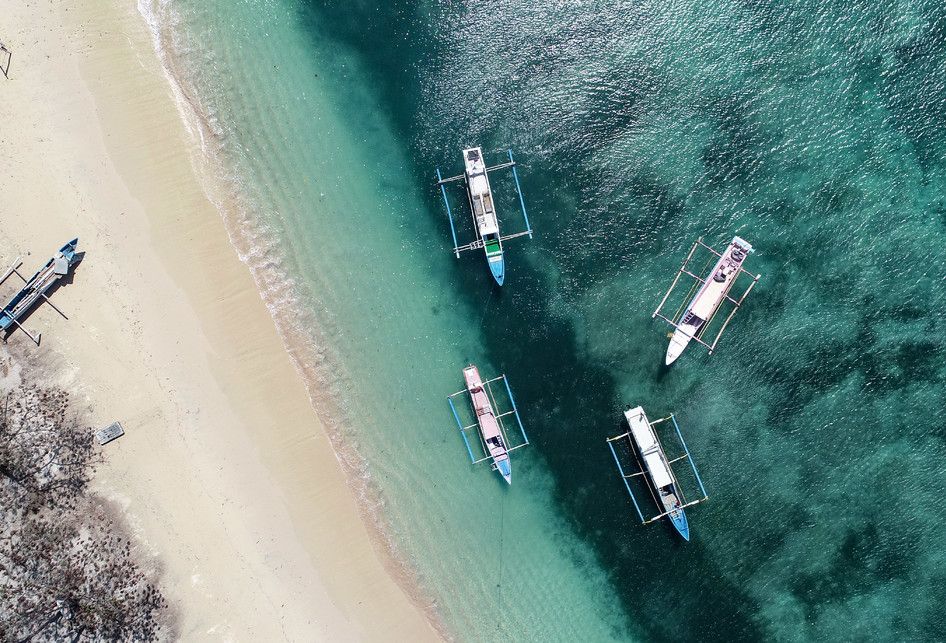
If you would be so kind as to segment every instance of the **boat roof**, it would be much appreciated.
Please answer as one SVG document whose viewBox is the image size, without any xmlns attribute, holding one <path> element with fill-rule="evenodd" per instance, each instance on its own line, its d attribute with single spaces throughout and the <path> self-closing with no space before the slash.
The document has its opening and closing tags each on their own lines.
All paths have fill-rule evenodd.
<svg viewBox="0 0 946 643">
<path fill-rule="evenodd" d="M 485 164 L 480 147 L 464 149 L 463 153 L 465 166 L 465 172 L 467 176 L 468 188 L 471 195 L 490 195 L 490 187 L 487 177 Z"/>
<path fill-rule="evenodd" d="M 485 173 L 481 173 L 479 174 L 474 174 L 470 175 L 468 184 L 471 193 L 475 196 L 481 195 L 488 196 L 490 192 L 489 184 Z"/>
<path fill-rule="evenodd" d="M 626 410 L 624 414 L 630 427 L 633 439 L 641 451 L 645 452 L 657 445 L 656 437 L 649 423 L 642 407 L 639 406 L 635 408 Z"/>
<path fill-rule="evenodd" d="M 644 458 L 648 469 L 652 477 L 655 486 L 659 488 L 672 484 L 673 480 L 664 459 L 659 452 L 654 452 L 645 455 Z"/>
<path fill-rule="evenodd" d="M 738 246 L 746 255 L 753 249 L 749 243 L 736 236 L 719 258 L 711 271 L 707 274 L 704 284 L 693 300 L 688 310 L 704 321 L 708 320 L 720 305 L 732 285 L 739 276 L 741 260 L 737 261 L 733 259 L 733 252 Z M 713 278 L 719 272 L 725 273 L 725 279 L 720 283 Z"/>
<path fill-rule="evenodd" d="M 642 407 L 637 407 L 626 410 L 624 414 L 630 427 L 630 437 L 637 445 L 644 459 L 646 467 L 649 472 L 656 487 L 664 487 L 673 483 L 673 479 L 661 447 Z"/>
</svg>

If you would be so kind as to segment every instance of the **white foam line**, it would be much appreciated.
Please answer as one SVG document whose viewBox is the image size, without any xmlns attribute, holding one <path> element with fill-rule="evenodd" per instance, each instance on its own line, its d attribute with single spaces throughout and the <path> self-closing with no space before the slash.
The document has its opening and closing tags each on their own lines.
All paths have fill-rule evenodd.
<svg viewBox="0 0 946 643">
<path fill-rule="evenodd" d="M 355 493 L 361 513 L 387 555 L 389 571 L 402 588 L 444 636 L 449 637 L 435 600 L 424 592 L 416 572 L 396 541 L 394 531 L 384 516 L 384 497 L 356 443 L 347 439 L 342 427 L 351 425 L 341 401 L 341 394 L 350 378 L 327 338 L 339 334 L 330 330 L 336 325 L 332 319 L 321 319 L 319 324 L 312 323 L 314 315 L 305 306 L 295 280 L 289 275 L 279 251 L 276 235 L 251 215 L 246 203 L 237 203 L 231 208 L 223 199 L 231 187 L 237 196 L 234 201 L 248 200 L 245 187 L 235 173 L 229 174 L 218 149 L 213 149 L 212 141 L 221 139 L 224 133 L 221 127 L 214 128 L 196 97 L 189 94 L 175 71 L 176 63 L 170 50 L 173 46 L 172 32 L 180 23 L 180 18 L 172 9 L 170 0 L 138 0 L 137 6 L 151 33 L 153 45 L 171 89 L 178 110 L 190 136 L 199 143 L 200 155 L 191 154 L 192 165 L 203 186 L 205 194 L 221 215 L 231 244 L 241 261 L 247 266 L 293 365 L 303 380 L 311 405 L 322 422 L 349 485 Z"/>
</svg>

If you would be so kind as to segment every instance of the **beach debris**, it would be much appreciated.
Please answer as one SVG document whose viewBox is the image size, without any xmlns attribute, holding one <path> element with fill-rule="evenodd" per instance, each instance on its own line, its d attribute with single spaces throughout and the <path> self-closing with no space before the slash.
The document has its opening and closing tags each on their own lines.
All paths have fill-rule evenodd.
<svg viewBox="0 0 946 643">
<path fill-rule="evenodd" d="M 673 414 L 652 423 L 648 420 L 641 405 L 632 409 L 628 406 L 624 413 L 630 431 L 607 440 L 628 493 L 643 524 L 648 524 L 665 517 L 669 517 L 674 527 L 685 540 L 689 542 L 689 527 L 684 508 L 706 501 L 708 497 Z M 687 501 L 677 477 L 670 465 L 682 459 L 688 460 L 702 496 L 692 501 Z M 669 420 L 672 424 L 684 453 L 669 461 L 654 427 Z M 659 509 L 658 514 L 645 519 L 629 481 L 637 477 L 641 479 Z M 623 445 L 634 455 L 637 471 L 627 475 L 614 444 Z"/>
<path fill-rule="evenodd" d="M 480 146 L 463 150 L 465 169 L 463 174 L 443 179 L 438 167 L 436 171 L 438 182 L 448 215 L 455 253 L 458 259 L 462 251 L 483 248 L 491 273 L 499 286 L 503 285 L 505 273 L 504 254 L 502 242 L 527 235 L 532 239 L 533 233 L 528 218 L 520 186 L 514 158 L 511 150 L 507 150 L 509 161 L 490 167 L 486 167 Z M 506 235 L 500 235 L 498 220 L 488 176 L 488 172 L 511 167 L 526 230 Z M 445 187 L 447 183 L 460 180 L 464 181 L 477 237 L 474 241 L 463 245 L 459 244 Z"/>
<path fill-rule="evenodd" d="M 69 273 L 70 269 L 82 259 L 84 253 L 76 252 L 78 239 L 73 239 L 62 247 L 52 258 L 28 280 L 17 269 L 23 264 L 19 256 L 0 279 L 0 285 L 14 273 L 24 282 L 24 286 L 0 311 L 0 332 L 10 333 L 14 326 L 22 331 L 39 346 L 42 335 L 30 333 L 20 322 L 20 318 L 27 314 L 41 298 L 64 318 L 69 319 L 46 295 L 59 281 Z"/>
<path fill-rule="evenodd" d="M 490 459 L 492 469 L 499 471 L 506 482 L 511 485 L 511 463 L 509 457 L 510 452 L 529 444 L 507 379 L 505 374 L 482 382 L 476 366 L 471 364 L 463 370 L 466 388 L 449 395 L 447 399 L 473 465 Z M 461 421 L 452 398 L 463 394 L 468 394 L 477 421 L 466 426 Z M 511 410 L 497 414 L 499 407 L 490 384 L 499 380 L 503 381 L 510 405 Z M 522 441 L 512 447 L 502 419 L 511 415 L 515 417 Z M 477 459 L 469 442 L 467 431 L 478 427 L 479 442 L 484 456 Z"/>
<path fill-rule="evenodd" d="M 723 332 L 738 309 L 761 276 L 752 274 L 743 269 L 742 265 L 749 253 L 753 252 L 752 245 L 736 235 L 723 254 L 703 243 L 701 236 L 694 244 L 652 317 L 659 317 L 672 325 L 675 329 L 671 336 L 665 359 L 666 366 L 672 364 L 682 353 L 691 340 L 695 340 L 713 353 Z M 691 287 L 680 303 L 675 313 L 669 318 L 661 312 L 683 275 L 693 280 Z M 704 337 L 721 307 L 727 301 L 733 306 L 711 341 L 704 341 Z M 703 269 L 698 275 L 687 268 L 696 251 L 700 246 L 711 253 Z M 729 294 L 741 274 L 747 275 L 750 281 L 741 296 L 736 299 Z M 705 271 L 714 257 L 719 258 L 711 270 Z"/>
<path fill-rule="evenodd" d="M 104 428 L 96 432 L 96 438 L 101 446 L 121 436 L 124 435 L 124 430 L 120 422 L 117 421 Z"/>
</svg>

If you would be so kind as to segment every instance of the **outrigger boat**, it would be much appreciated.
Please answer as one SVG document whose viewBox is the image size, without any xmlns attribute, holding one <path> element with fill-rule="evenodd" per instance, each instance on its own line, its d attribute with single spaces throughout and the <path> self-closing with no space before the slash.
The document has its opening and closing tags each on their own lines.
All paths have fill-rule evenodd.
<svg viewBox="0 0 946 643">
<path fill-rule="evenodd" d="M 443 179 L 438 167 L 437 172 L 438 183 L 447 210 L 456 258 L 463 251 L 484 248 L 487 263 L 494 278 L 500 287 L 504 282 L 505 269 L 503 241 L 527 235 L 532 238 L 533 232 L 530 226 L 517 174 L 516 165 L 511 150 L 508 150 L 509 161 L 487 168 L 480 147 L 463 149 L 465 170 L 463 174 Z M 520 232 L 507 235 L 501 235 L 488 172 L 511 167 L 526 229 Z M 463 245 L 459 244 L 446 191 L 445 184 L 459 180 L 464 181 L 477 238 L 473 242 Z"/>
<path fill-rule="evenodd" d="M 709 499 L 673 415 L 650 423 L 642 407 L 632 408 L 628 407 L 624 414 L 630 430 L 626 433 L 606 439 L 610 448 L 628 493 L 643 524 L 648 524 L 667 516 L 675 528 L 684 539 L 690 541 L 689 525 L 684 509 Z M 695 478 L 703 497 L 688 502 L 683 495 L 682 489 L 670 465 L 684 458 L 689 460 Z M 669 461 L 657 435 L 654 426 L 671 420 L 684 451 L 683 455 Z M 645 519 L 631 487 L 630 479 L 644 476 L 646 485 L 659 510 L 658 514 Z M 638 471 L 627 475 L 614 445 L 625 441 L 629 449 L 635 455 Z"/>
<path fill-rule="evenodd" d="M 59 280 L 68 274 L 71 267 L 81 260 L 82 254 L 76 252 L 78 239 L 73 239 L 62 247 L 53 257 L 28 280 L 21 275 L 17 269 L 22 263 L 19 257 L 0 279 L 0 284 L 15 273 L 26 285 L 0 310 L 0 331 L 9 332 L 14 325 L 24 331 L 35 343 L 39 344 L 39 336 L 34 336 L 20 324 L 19 319 L 29 311 L 38 300 L 43 299 L 65 318 L 65 316 L 48 298 L 46 294 Z"/>
<path fill-rule="evenodd" d="M 669 289 L 652 317 L 659 317 L 674 326 L 675 330 L 671 336 L 665 359 L 665 364 L 670 365 L 680 356 L 691 340 L 695 340 L 709 349 L 710 355 L 714 351 L 721 335 L 732 318 L 760 277 L 747 272 L 742 265 L 749 253 L 753 252 L 752 246 L 737 235 L 722 254 L 718 252 L 698 239 L 693 246 Z M 695 280 L 690 292 L 696 289 L 696 294 L 670 318 L 662 314 L 661 310 L 683 274 Z M 698 275 L 687 269 L 688 265 L 698 247 L 705 248 L 719 258 L 709 273 Z M 724 301 L 728 301 L 734 305 L 712 342 L 703 341 L 703 337 Z M 741 273 L 747 274 L 752 280 L 737 300 L 729 294 Z"/>
<path fill-rule="evenodd" d="M 502 375 L 483 382 L 475 365 L 471 365 L 463 369 L 466 388 L 448 396 L 448 402 L 467 449 L 471 461 L 474 465 L 487 460 L 492 462 L 492 468 L 500 473 L 505 481 L 510 485 L 512 473 L 509 453 L 529 444 L 506 377 Z M 465 393 L 469 395 L 476 422 L 464 427 L 452 398 Z M 511 407 L 510 411 L 497 414 L 498 403 L 489 384 L 503 380 Z M 511 447 L 502 419 L 514 414 L 523 441 Z M 478 459 L 474 455 L 466 431 L 477 427 L 484 456 Z"/>
</svg>

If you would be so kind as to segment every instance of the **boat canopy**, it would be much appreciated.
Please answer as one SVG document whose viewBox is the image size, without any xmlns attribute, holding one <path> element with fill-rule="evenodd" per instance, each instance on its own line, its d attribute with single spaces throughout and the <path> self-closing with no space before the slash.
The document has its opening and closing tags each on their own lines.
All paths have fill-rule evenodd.
<svg viewBox="0 0 946 643">
<path fill-rule="evenodd" d="M 485 165 L 479 148 L 464 149 L 465 166 L 467 179 L 467 184 L 474 216 L 478 230 L 481 236 L 500 233 Z"/>
<path fill-rule="evenodd" d="M 491 234 L 498 235 L 499 231 L 498 222 L 495 211 L 493 207 L 491 194 L 487 193 L 483 195 L 473 195 L 471 201 L 473 206 L 477 227 L 481 236 Z"/>
<path fill-rule="evenodd" d="M 655 486 L 659 488 L 672 484 L 673 480 L 660 453 L 655 451 L 644 455 L 645 462 L 653 480 Z"/>
<path fill-rule="evenodd" d="M 469 180 L 469 189 L 473 195 L 488 195 L 490 191 L 490 188 L 484 172 L 480 171 L 480 173 L 470 175 Z"/>
<path fill-rule="evenodd" d="M 625 416 L 631 429 L 631 435 L 643 457 L 648 470 L 656 487 L 662 487 L 672 484 L 673 480 L 664 457 L 660 455 L 662 451 L 657 441 L 655 433 L 646 416 L 642 407 L 626 410 Z"/>
<path fill-rule="evenodd" d="M 633 415 L 629 413 L 628 418 L 634 439 L 642 453 L 648 450 L 656 445 L 656 439 L 652 430 L 643 413 Z"/>
<path fill-rule="evenodd" d="M 640 406 L 626 410 L 624 414 L 627 421 L 631 429 L 633 437 L 639 448 L 642 452 L 648 450 L 657 444 L 655 435 L 642 407 Z"/>
</svg>

